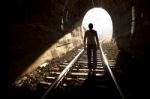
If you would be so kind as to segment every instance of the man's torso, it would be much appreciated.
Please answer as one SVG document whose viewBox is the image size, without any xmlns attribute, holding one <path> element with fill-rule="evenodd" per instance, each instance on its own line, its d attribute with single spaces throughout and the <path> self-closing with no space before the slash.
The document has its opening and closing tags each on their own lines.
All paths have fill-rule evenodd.
<svg viewBox="0 0 150 99">
<path fill-rule="evenodd" d="M 87 37 L 87 43 L 88 45 L 95 44 L 96 44 L 96 34 L 97 36 L 96 31 L 92 30 L 89 30 L 85 32 Z"/>
</svg>

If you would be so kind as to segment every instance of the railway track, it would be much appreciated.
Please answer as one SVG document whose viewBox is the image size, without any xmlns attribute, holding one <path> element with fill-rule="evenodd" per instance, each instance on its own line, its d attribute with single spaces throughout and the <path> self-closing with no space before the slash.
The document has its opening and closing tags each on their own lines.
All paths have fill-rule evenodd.
<svg viewBox="0 0 150 99">
<path fill-rule="evenodd" d="M 114 75 L 112 71 L 113 66 L 110 66 L 106 57 L 104 54 L 101 45 L 99 50 L 97 50 L 97 66 L 95 70 L 90 71 L 87 66 L 87 54 L 85 50 L 83 49 L 78 49 L 78 54 L 71 56 L 70 57 L 68 60 L 58 66 L 51 69 L 50 72 L 49 76 L 45 77 L 44 81 L 41 81 L 38 87 L 40 98 L 41 99 L 48 99 L 48 98 L 53 96 L 56 97 L 61 97 L 59 96 L 66 97 L 101 97 L 101 99 L 125 99 L 125 97 Z"/>
</svg>

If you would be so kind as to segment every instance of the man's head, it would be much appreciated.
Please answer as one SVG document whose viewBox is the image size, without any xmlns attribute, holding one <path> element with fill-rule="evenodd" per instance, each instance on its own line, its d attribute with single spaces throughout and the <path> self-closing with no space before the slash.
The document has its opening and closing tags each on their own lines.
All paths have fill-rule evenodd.
<svg viewBox="0 0 150 99">
<path fill-rule="evenodd" d="M 91 23 L 90 22 L 88 26 L 90 30 L 91 29 L 93 28 L 93 24 Z"/>
</svg>

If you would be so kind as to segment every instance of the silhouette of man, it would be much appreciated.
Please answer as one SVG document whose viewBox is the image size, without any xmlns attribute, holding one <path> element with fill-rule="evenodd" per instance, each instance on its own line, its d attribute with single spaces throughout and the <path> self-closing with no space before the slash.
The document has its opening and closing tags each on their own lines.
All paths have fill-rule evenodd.
<svg viewBox="0 0 150 99">
<path fill-rule="evenodd" d="M 93 30 L 93 25 L 91 22 L 88 26 L 89 28 L 90 29 L 85 32 L 84 41 L 84 47 L 86 50 L 86 46 L 87 44 L 87 49 L 88 63 L 88 68 L 91 70 L 96 68 L 97 64 L 97 48 L 99 48 L 99 41 L 97 33 L 97 31 Z M 93 64 L 91 63 L 92 61 L 93 58 Z"/>
</svg>

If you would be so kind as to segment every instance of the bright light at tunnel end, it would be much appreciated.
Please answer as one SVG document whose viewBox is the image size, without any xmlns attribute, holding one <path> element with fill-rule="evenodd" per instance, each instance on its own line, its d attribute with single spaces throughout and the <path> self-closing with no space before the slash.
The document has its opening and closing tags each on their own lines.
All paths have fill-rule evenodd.
<svg viewBox="0 0 150 99">
<path fill-rule="evenodd" d="M 93 23 L 93 29 L 94 29 L 96 30 L 98 34 L 99 40 L 110 39 L 112 38 L 112 34 L 113 30 L 112 21 L 110 16 L 106 10 L 102 8 L 93 8 L 89 10 L 85 15 L 82 22 L 82 33 L 84 33 L 86 29 L 87 31 L 88 29 L 88 25 L 89 23 Z"/>
</svg>

